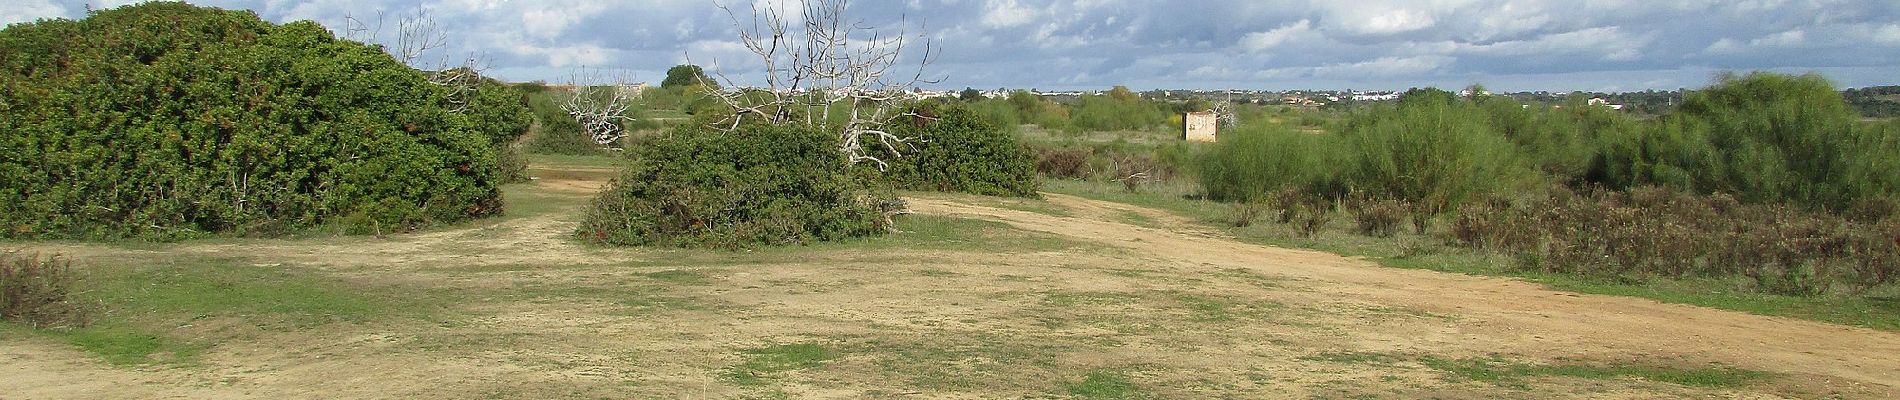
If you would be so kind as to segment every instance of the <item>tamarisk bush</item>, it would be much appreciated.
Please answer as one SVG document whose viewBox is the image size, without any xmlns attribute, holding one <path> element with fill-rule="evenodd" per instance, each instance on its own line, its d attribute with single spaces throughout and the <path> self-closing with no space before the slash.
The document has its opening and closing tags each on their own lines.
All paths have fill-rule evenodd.
<svg viewBox="0 0 1900 400">
<path fill-rule="evenodd" d="M 0 34 L 0 152 L 0 236 L 32 238 L 180 238 L 218 232 L 267 233 L 346 220 L 362 230 L 391 231 L 500 213 L 502 205 L 492 141 L 445 104 L 444 89 L 374 46 L 339 39 L 312 21 L 275 25 L 248 13 L 159 1 L 97 12 L 82 20 L 54 20 L 12 25 Z"/>
</svg>

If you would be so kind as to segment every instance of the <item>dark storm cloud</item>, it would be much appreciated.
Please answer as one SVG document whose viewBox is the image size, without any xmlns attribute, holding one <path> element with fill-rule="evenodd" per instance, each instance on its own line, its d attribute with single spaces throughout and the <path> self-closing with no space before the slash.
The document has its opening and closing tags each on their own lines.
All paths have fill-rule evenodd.
<svg viewBox="0 0 1900 400">
<path fill-rule="evenodd" d="M 1384 89 L 1481 83 L 1503 90 L 1632 90 L 1699 86 L 1718 70 L 1818 71 L 1847 86 L 1894 84 L 1900 77 L 1900 2 L 1816 0 L 1670 1 L 1421 0 L 1224 2 L 1136 1 L 941 0 L 865 1 L 853 2 L 850 14 L 869 26 L 892 27 L 906 22 L 911 32 L 927 34 L 938 53 L 930 75 L 946 77 L 941 87 L 1103 88 L 1120 83 L 1139 88 L 1355 88 Z M 736 41 L 731 20 L 710 1 L 522 1 L 496 0 L 351 1 L 219 0 L 199 4 L 252 10 L 273 21 L 311 19 L 338 30 L 345 15 L 374 16 L 378 10 L 394 15 L 420 7 L 429 9 L 463 51 L 487 54 L 499 75 L 516 80 L 561 80 L 579 66 L 624 70 L 642 80 L 658 80 L 663 69 L 686 60 L 719 66 L 736 79 L 756 75 L 756 67 Z M 0 4 L 0 23 L 82 15 L 86 2 L 29 0 Z M 782 0 L 759 3 L 760 7 L 793 11 Z M 127 2 L 93 2 L 95 8 L 110 8 Z M 748 3 L 730 2 L 743 16 Z"/>
</svg>

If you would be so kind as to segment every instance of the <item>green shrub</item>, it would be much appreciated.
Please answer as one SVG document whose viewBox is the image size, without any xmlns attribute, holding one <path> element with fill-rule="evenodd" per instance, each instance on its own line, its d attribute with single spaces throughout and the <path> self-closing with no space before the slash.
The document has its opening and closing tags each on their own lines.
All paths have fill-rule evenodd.
<svg viewBox="0 0 1900 400">
<path fill-rule="evenodd" d="M 1343 185 L 1340 153 L 1336 151 L 1336 137 L 1302 134 L 1281 127 L 1260 125 L 1236 129 L 1222 135 L 1222 141 L 1215 145 L 1196 162 L 1199 180 L 1210 199 L 1244 201 L 1263 197 L 1286 190 L 1322 196 L 1338 193 Z"/>
<path fill-rule="evenodd" d="M 68 260 L 57 256 L 43 258 L 36 255 L 21 255 L 10 252 L 0 252 L 0 319 L 20 322 L 34 327 L 84 325 L 87 310 L 73 296 L 78 289 L 79 281 Z"/>
<path fill-rule="evenodd" d="M 915 143 L 900 157 L 883 157 L 890 164 L 883 177 L 897 186 L 912 189 L 961 192 L 994 196 L 1039 197 L 1034 156 L 1014 135 L 980 116 L 965 105 L 924 103 L 905 111 L 918 116 L 897 121 L 889 129 L 898 136 L 912 139 Z"/>
<path fill-rule="evenodd" d="M 1748 203 L 1790 203 L 1814 209 L 1842 210 L 1867 197 L 1893 197 L 1900 188 L 1900 143 L 1874 126 L 1862 126 L 1829 81 L 1817 75 L 1794 76 L 1768 73 L 1753 73 L 1745 75 L 1726 75 L 1710 88 L 1689 93 L 1678 110 L 1642 131 L 1606 137 L 1592 173 L 1596 180 L 1613 188 L 1662 185 L 1704 193 L 1729 193 Z"/>
<path fill-rule="evenodd" d="M 880 234 L 888 229 L 885 213 L 894 203 L 874 197 L 851 176 L 851 165 L 838 150 L 835 135 L 811 127 L 747 124 L 732 132 L 720 132 L 688 126 L 652 138 L 631 150 L 630 167 L 594 200 L 577 233 L 585 239 L 602 244 L 732 248 L 759 244 L 772 245 L 824 241 Z"/>
<path fill-rule="evenodd" d="M 307 21 L 275 26 L 248 12 L 195 7 L 181 3 L 147 3 L 89 14 L 87 20 L 56 20 L 10 25 L 0 35 L 0 155 L 0 236 L 34 238 L 179 238 L 213 232 L 264 233 L 317 225 L 357 213 L 374 216 L 377 223 L 397 229 L 494 214 L 502 210 L 492 141 L 447 107 L 447 91 L 373 46 L 337 39 L 323 27 Z"/>
<path fill-rule="evenodd" d="M 496 80 L 483 78 L 469 94 L 463 114 L 467 116 L 472 128 L 480 132 L 490 140 L 496 159 L 496 178 L 506 182 L 526 181 L 526 160 L 520 153 L 516 144 L 529 130 L 535 117 L 528 105 L 526 93 Z"/>
<path fill-rule="evenodd" d="M 1437 90 L 1416 90 L 1408 93 L 1396 107 L 1376 108 L 1356 118 L 1341 135 L 1350 156 L 1345 164 L 1352 186 L 1374 196 L 1401 200 L 1436 210 L 1454 209 L 1476 194 L 1510 191 L 1541 179 L 1540 175 L 1520 162 L 1514 144 L 1491 128 L 1483 118 L 1470 118 L 1481 113 L 1473 104 Z"/>
</svg>

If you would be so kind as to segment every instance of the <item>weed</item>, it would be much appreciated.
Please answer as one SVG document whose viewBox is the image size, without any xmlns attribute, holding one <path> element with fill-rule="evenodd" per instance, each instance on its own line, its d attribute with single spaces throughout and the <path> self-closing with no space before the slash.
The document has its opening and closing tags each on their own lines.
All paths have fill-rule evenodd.
<svg viewBox="0 0 1900 400">
<path fill-rule="evenodd" d="M 0 254 L 0 320 L 18 321 L 32 327 L 55 327 L 82 326 L 86 323 L 88 308 L 72 297 L 81 285 L 69 261 L 57 255 L 43 258 L 37 255 L 22 255 L 6 252 Z"/>
</svg>

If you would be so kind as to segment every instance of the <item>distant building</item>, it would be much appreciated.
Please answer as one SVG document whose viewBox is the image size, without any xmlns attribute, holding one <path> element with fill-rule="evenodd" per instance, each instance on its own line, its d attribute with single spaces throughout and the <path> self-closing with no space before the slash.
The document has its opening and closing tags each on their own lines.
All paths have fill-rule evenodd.
<svg viewBox="0 0 1900 400">
<path fill-rule="evenodd" d="M 1217 142 L 1218 113 L 1208 111 L 1200 112 L 1186 112 L 1183 119 L 1184 140 L 1195 142 Z"/>
</svg>

